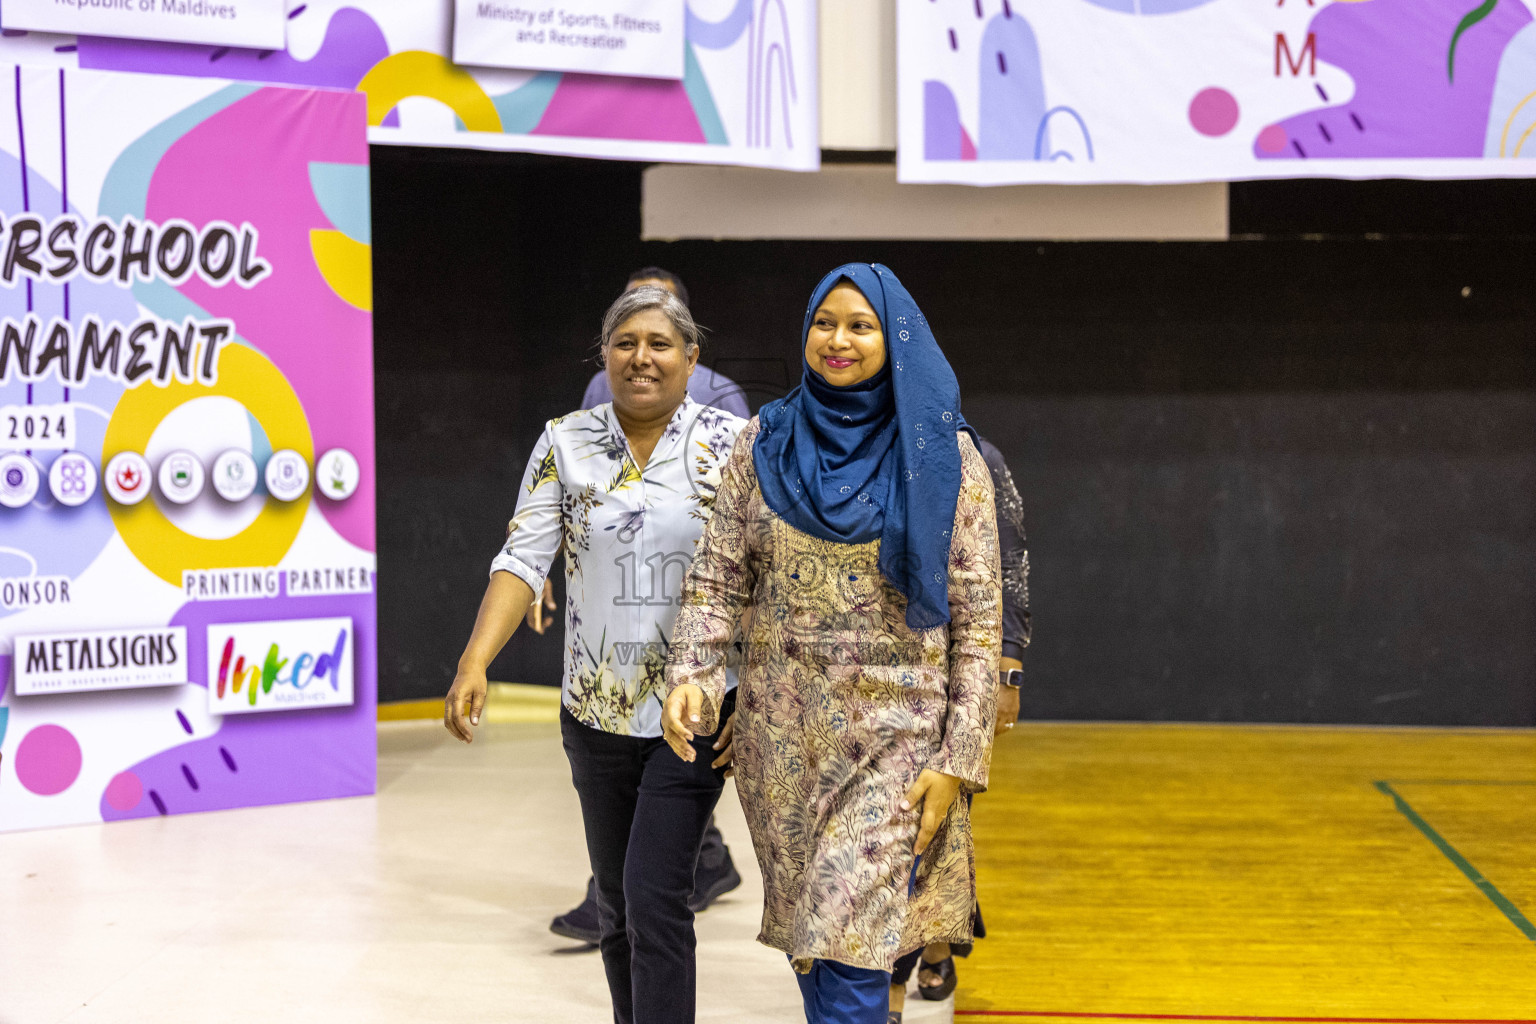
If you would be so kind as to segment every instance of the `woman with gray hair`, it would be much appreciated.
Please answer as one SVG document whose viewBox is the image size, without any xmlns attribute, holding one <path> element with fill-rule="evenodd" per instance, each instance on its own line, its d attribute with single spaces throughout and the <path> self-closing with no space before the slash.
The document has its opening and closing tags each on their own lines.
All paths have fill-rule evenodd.
<svg viewBox="0 0 1536 1024">
<path fill-rule="evenodd" d="M 723 467 L 746 420 L 693 402 L 686 390 L 698 358 L 699 330 L 684 303 L 664 288 L 640 287 L 620 295 L 604 316 L 601 349 L 613 401 L 550 420 L 531 454 L 505 546 L 492 562 L 489 586 L 445 704 L 445 726 L 463 742 L 471 742 L 486 700 L 486 669 L 522 620 L 562 546 L 566 556 L 566 643 L 561 718 L 562 736 L 580 803 L 601 916 L 600 948 L 618 1024 L 694 1021 L 695 981 L 693 914 L 688 907 L 700 842 L 723 785 L 725 755 L 715 757 L 718 734 L 696 738 L 700 758 L 689 764 L 670 754 L 661 733 L 666 648 L 679 606 L 681 584 L 712 508 Z"/>
</svg>

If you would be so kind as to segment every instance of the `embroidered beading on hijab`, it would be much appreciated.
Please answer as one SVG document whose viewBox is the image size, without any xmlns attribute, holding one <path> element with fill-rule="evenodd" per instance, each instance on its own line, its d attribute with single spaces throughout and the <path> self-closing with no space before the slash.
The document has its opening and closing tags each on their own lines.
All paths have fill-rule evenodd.
<svg viewBox="0 0 1536 1024">
<path fill-rule="evenodd" d="M 803 383 L 784 398 L 763 406 L 753 457 L 765 501 L 782 518 L 800 531 L 831 542 L 863 543 L 880 538 L 879 570 L 907 600 L 906 624 L 916 630 L 948 624 L 948 561 L 961 478 L 958 430 L 976 434 L 961 417 L 958 382 L 917 305 L 895 275 L 881 264 L 845 264 L 825 276 L 810 297 L 802 334 Z M 832 386 L 804 360 L 803 350 L 815 313 L 830 291 L 843 280 L 858 288 L 879 318 L 886 345 L 886 364 L 873 378 L 845 387 Z"/>
</svg>

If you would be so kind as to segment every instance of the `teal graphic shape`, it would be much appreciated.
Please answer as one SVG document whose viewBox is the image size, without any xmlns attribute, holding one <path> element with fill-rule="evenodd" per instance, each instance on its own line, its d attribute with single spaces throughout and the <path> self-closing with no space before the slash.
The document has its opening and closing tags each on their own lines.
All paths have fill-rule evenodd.
<svg viewBox="0 0 1536 1024">
<path fill-rule="evenodd" d="M 309 166 L 309 178 L 312 192 L 331 225 L 354 241 L 367 245 L 371 244 L 370 190 L 369 166 L 365 165 L 311 162 Z"/>
<path fill-rule="evenodd" d="M 491 99 L 498 113 L 505 133 L 516 134 L 528 134 L 537 127 L 554 95 L 562 76 L 561 72 L 541 72 L 512 92 Z M 464 130 L 460 121 L 460 130 Z"/>
<path fill-rule="evenodd" d="M 729 141 L 707 82 L 696 57 L 694 47 L 690 42 L 685 49 L 685 70 L 683 85 L 707 143 L 713 145 L 728 145 Z"/>
</svg>

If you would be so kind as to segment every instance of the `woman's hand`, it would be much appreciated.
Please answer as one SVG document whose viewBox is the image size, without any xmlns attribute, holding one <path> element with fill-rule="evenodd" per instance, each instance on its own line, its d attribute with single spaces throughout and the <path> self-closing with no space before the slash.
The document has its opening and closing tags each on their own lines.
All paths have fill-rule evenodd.
<svg viewBox="0 0 1536 1024">
<path fill-rule="evenodd" d="M 994 732 L 995 737 L 1001 736 L 1014 727 L 1018 719 L 1020 710 L 1020 690 L 1000 683 L 997 690 Z"/>
<path fill-rule="evenodd" d="M 697 684 L 683 684 L 672 690 L 664 702 L 663 721 L 664 736 L 671 749 L 683 760 L 690 763 L 695 760 L 695 751 L 691 743 L 695 735 L 693 730 L 699 725 L 704 693 Z"/>
<path fill-rule="evenodd" d="M 1008 686 L 999 680 L 996 697 L 996 707 L 994 723 L 994 737 L 999 737 L 1014 727 L 1019 717 L 1020 709 L 1020 692 L 1018 688 Z M 999 661 L 999 671 L 1022 670 L 1022 660 L 1003 656 Z"/>
<path fill-rule="evenodd" d="M 552 581 L 547 577 L 543 583 L 542 600 L 536 600 L 530 604 L 526 617 L 527 626 L 539 635 L 543 635 L 553 620 L 553 615 L 545 615 L 544 611 L 553 612 L 557 609 Z"/>
<path fill-rule="evenodd" d="M 467 669 L 461 666 L 452 684 L 445 700 L 444 725 L 451 733 L 466 743 L 473 743 L 472 727 L 477 726 L 484 706 L 488 689 L 487 677 L 483 669 Z M 463 709 L 467 700 L 469 707 L 467 721 Z"/>
<path fill-rule="evenodd" d="M 922 805 L 921 823 L 914 847 L 914 852 L 920 855 L 926 850 L 958 794 L 962 784 L 959 778 L 925 768 L 900 803 L 901 811 L 909 811 L 918 805 Z"/>
<path fill-rule="evenodd" d="M 712 768 L 725 768 L 724 777 L 728 778 L 734 775 L 733 757 L 734 717 L 734 712 L 723 725 L 712 748 L 723 752 L 712 763 Z"/>
</svg>

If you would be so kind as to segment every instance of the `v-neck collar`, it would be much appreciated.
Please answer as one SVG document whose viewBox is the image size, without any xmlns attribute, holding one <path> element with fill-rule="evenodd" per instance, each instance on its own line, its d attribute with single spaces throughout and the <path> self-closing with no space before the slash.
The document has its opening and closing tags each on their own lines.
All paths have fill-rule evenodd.
<svg viewBox="0 0 1536 1024">
<path fill-rule="evenodd" d="M 660 457 L 670 455 L 673 448 L 682 440 L 687 422 L 698 405 L 687 393 L 666 426 L 647 460 L 647 468 Z M 618 419 L 617 413 L 610 404 L 608 417 L 611 438 L 638 472 L 643 475 L 646 467 L 641 467 L 634 455 L 627 437 Z"/>
</svg>

